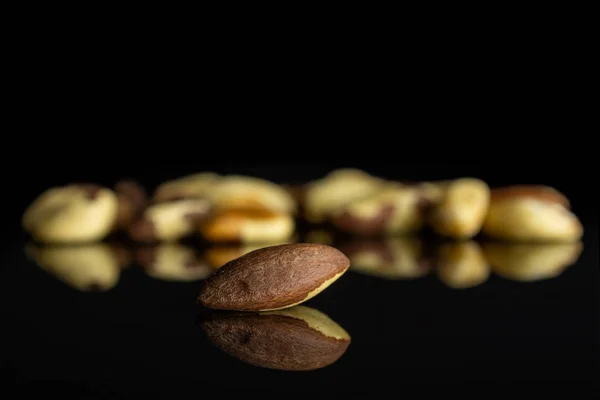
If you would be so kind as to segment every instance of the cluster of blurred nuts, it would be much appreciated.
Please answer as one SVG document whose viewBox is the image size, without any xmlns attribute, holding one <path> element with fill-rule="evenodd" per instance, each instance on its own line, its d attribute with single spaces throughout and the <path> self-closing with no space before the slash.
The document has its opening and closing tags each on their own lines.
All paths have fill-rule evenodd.
<svg viewBox="0 0 600 400">
<path fill-rule="evenodd" d="M 540 185 L 519 185 L 492 189 L 481 179 L 467 178 L 436 182 L 405 183 L 378 178 L 358 169 L 339 169 L 318 180 L 299 185 L 283 186 L 260 178 L 235 175 L 222 176 L 211 172 L 198 173 L 163 183 L 157 187 L 150 198 L 139 184 L 130 181 L 120 182 L 112 189 L 92 184 L 76 184 L 52 188 L 41 194 L 26 210 L 23 217 L 23 227 L 37 241 L 49 243 L 75 243 L 99 241 L 116 232 L 124 232 L 134 241 L 144 243 L 172 242 L 191 236 L 198 236 L 212 243 L 235 242 L 245 243 L 288 240 L 293 236 L 299 219 L 314 225 L 328 224 L 345 233 L 362 236 L 387 236 L 413 233 L 428 229 L 442 237 L 461 240 L 471 239 L 481 233 L 492 239 L 531 242 L 569 242 L 579 240 L 583 234 L 582 224 L 570 208 L 570 201 L 556 189 Z"/>
<path fill-rule="evenodd" d="M 541 242 L 568 242 L 580 240 L 583 234 L 583 228 L 577 216 L 571 212 L 569 200 L 554 188 L 541 185 L 520 185 L 492 188 L 484 181 L 474 178 L 462 178 L 446 181 L 433 182 L 407 183 L 385 180 L 357 169 L 341 169 L 332 172 L 322 179 L 294 188 L 294 192 L 299 202 L 303 217 L 310 223 L 321 223 L 328 222 L 341 231 L 351 234 L 365 236 L 404 234 L 412 233 L 427 229 L 444 238 L 463 240 L 470 239 L 481 233 L 490 238 L 508 241 Z"/>
</svg>

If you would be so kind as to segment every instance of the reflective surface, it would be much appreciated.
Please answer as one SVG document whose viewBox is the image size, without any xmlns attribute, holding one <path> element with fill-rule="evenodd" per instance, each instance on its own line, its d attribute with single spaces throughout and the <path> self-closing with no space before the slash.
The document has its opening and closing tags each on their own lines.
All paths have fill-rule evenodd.
<svg viewBox="0 0 600 400">
<path fill-rule="evenodd" d="M 598 281 L 598 255 L 596 226 L 590 224 L 583 243 L 537 245 L 484 242 L 433 242 L 421 237 L 398 237 L 383 239 L 339 238 L 327 231 L 309 231 L 293 239 L 335 245 L 351 258 L 351 268 L 338 282 L 305 304 L 283 313 L 248 314 L 218 313 L 200 309 L 195 304 L 201 281 L 227 261 L 264 245 L 204 247 L 193 244 L 169 244 L 131 247 L 123 243 L 52 247 L 19 242 L 5 243 L 0 280 L 3 329 L 0 356 L 5 376 L 23 391 L 42 389 L 47 393 L 74 393 L 117 394 L 147 392 L 196 396 L 206 384 L 232 392 L 257 388 L 277 392 L 292 387 L 302 390 L 386 392 L 403 383 L 473 383 L 479 381 L 586 381 L 593 378 L 591 366 L 597 356 L 595 294 Z"/>
</svg>

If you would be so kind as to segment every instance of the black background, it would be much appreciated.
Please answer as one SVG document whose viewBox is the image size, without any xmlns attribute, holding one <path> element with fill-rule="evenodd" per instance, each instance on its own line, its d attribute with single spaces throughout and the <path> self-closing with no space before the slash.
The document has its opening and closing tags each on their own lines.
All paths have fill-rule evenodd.
<svg viewBox="0 0 600 400">
<path fill-rule="evenodd" d="M 598 250 L 596 201 L 594 159 L 576 154 L 570 163 L 562 156 L 570 151 L 568 146 L 521 145 L 517 134 L 513 140 L 493 134 L 460 135 L 443 132 L 437 139 L 429 132 L 393 132 L 314 128 L 262 131 L 260 125 L 218 133 L 197 131 L 187 133 L 163 131 L 152 139 L 149 133 L 81 133 L 73 140 L 63 136 L 46 136 L 42 142 L 22 140 L 19 149 L 4 146 L 4 155 L 20 155 L 20 163 L 5 162 L 5 208 L 10 211 L 3 226 L 5 250 L 2 256 L 2 366 L 7 390 L 81 395 L 90 394 L 113 396 L 142 392 L 179 393 L 194 397 L 207 388 L 221 388 L 229 393 L 257 389 L 279 392 L 283 390 L 388 392 L 406 384 L 464 383 L 470 385 L 485 382 L 495 385 L 510 383 L 541 385 L 563 383 L 577 387 L 594 382 L 597 357 L 597 320 Z M 388 281 L 351 272 L 308 304 L 326 313 L 349 332 L 354 340 L 341 360 L 326 369 L 306 373 L 290 373 L 266 370 L 244 364 L 207 345 L 195 324 L 198 283 L 168 283 L 149 278 L 138 268 L 124 271 L 116 289 L 100 294 L 79 293 L 52 278 L 24 259 L 19 221 L 24 207 L 47 187 L 72 182 L 90 181 L 112 186 L 120 178 L 136 178 L 150 190 L 161 181 L 194 172 L 209 171 L 260 176 L 280 183 L 297 183 L 319 178 L 333 168 L 357 167 L 387 178 L 403 180 L 432 180 L 468 176 L 482 177 L 493 186 L 516 183 L 550 184 L 568 195 L 586 228 L 585 249 L 579 261 L 557 278 L 544 282 L 520 283 L 494 276 L 481 286 L 463 291 L 452 291 L 431 275 L 415 281 Z M 32 148 L 41 151 L 41 157 L 29 157 Z M 125 145 L 125 137 L 134 141 Z"/>
</svg>

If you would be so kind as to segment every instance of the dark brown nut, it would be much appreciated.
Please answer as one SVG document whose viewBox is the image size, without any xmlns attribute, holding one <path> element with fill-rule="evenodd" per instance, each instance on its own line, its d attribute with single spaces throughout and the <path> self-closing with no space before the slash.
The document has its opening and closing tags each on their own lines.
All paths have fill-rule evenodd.
<svg viewBox="0 0 600 400">
<path fill-rule="evenodd" d="M 355 169 L 340 169 L 332 172 L 322 179 L 312 182 L 307 185 L 304 198 L 304 217 L 308 222 L 317 224 L 327 221 L 332 213 L 350 202 L 369 196 L 380 191 L 386 182 L 382 179 L 372 176 L 363 171 Z"/>
<path fill-rule="evenodd" d="M 175 241 L 185 237 L 191 234 L 196 230 L 198 225 L 206 218 L 210 210 L 210 205 L 208 201 L 204 199 L 184 199 L 168 202 L 155 204 L 149 207 L 144 211 L 139 219 L 131 225 L 128 232 L 130 237 L 136 241 L 150 243 L 164 241 Z"/>
<path fill-rule="evenodd" d="M 516 187 L 498 188 L 493 190 L 490 207 L 483 228 L 483 232 L 490 237 L 497 239 L 512 241 L 545 242 L 561 242 L 578 241 L 583 235 L 583 226 L 575 214 L 568 209 L 569 203 L 565 196 L 554 189 L 543 186 L 529 186 L 521 185 Z"/>
<path fill-rule="evenodd" d="M 530 244 L 499 243 L 485 243 L 483 247 L 484 253 L 494 273 L 507 279 L 519 281 L 535 281 L 553 278 L 559 276 L 568 267 L 577 261 L 583 249 L 582 242 L 560 243 Z"/>
<path fill-rule="evenodd" d="M 48 272 L 61 281 L 75 289 L 83 292 L 100 291 L 106 291 L 114 287 L 119 280 L 120 272 L 119 260 L 117 255 L 109 245 L 103 243 L 75 246 L 38 246 L 30 245 L 26 247 L 26 252 L 38 264 L 40 268 Z"/>
<path fill-rule="evenodd" d="M 320 293 L 345 273 L 349 266 L 349 259 L 337 249 L 324 245 L 303 243 L 268 247 L 254 251 L 234 260 L 220 268 L 215 274 L 205 281 L 197 302 L 208 308 L 241 311 L 262 311 L 288 308 L 306 301 Z"/>
<path fill-rule="evenodd" d="M 424 244 L 421 239 L 412 237 L 397 237 L 387 239 L 353 240 L 340 245 L 340 250 L 349 257 L 351 264 L 350 270 L 363 274 L 392 280 L 413 279 L 425 276 L 431 271 L 431 261 L 426 253 Z"/>
<path fill-rule="evenodd" d="M 126 230 L 139 216 L 146 206 L 148 201 L 146 191 L 138 182 L 125 180 L 119 182 L 114 186 L 118 201 L 118 210 L 115 225 L 115 229 L 120 230 Z"/>
<path fill-rule="evenodd" d="M 154 278 L 169 281 L 193 281 L 205 279 L 213 273 L 213 269 L 200 257 L 197 256 L 193 248 L 180 244 L 169 243 L 155 246 L 138 249 L 136 256 L 136 260 L 144 269 L 147 274 Z"/>
<path fill-rule="evenodd" d="M 449 287 L 455 289 L 463 289 L 477 286 L 487 281 L 490 274 L 490 268 L 481 248 L 481 247 L 476 241 L 467 241 L 469 242 L 451 243 L 446 243 L 441 245 L 439 249 L 437 261 L 437 273 L 440 280 Z"/>
<path fill-rule="evenodd" d="M 448 237 L 459 239 L 468 239 L 473 237 L 479 233 L 483 225 L 488 209 L 490 201 L 490 190 L 488 185 L 484 181 L 473 178 L 461 178 L 449 182 L 445 187 L 442 195 L 431 211 L 430 222 L 431 227 L 437 234 Z"/>
<path fill-rule="evenodd" d="M 332 212 L 331 217 L 332 224 L 342 232 L 366 236 L 393 234 L 415 232 L 422 228 L 424 221 L 424 213 L 422 209 L 422 195 L 420 189 L 413 186 L 408 186 L 397 184 L 389 184 L 383 189 L 371 195 L 349 203 Z"/>
<path fill-rule="evenodd" d="M 294 199 L 282 186 L 266 180 L 254 177 L 245 176 L 231 175 L 223 178 L 219 180 L 212 190 L 207 193 L 207 197 L 211 202 L 216 210 L 220 211 L 232 209 L 246 209 L 264 210 L 279 213 L 295 214 L 297 210 L 297 205 Z"/>
<path fill-rule="evenodd" d="M 319 369 L 333 364 L 345 353 L 351 341 L 350 335 L 341 327 L 326 315 L 314 309 L 302 306 L 298 306 L 284 310 L 258 313 L 222 313 L 216 314 L 202 321 L 201 326 L 208 339 L 218 348 L 237 359 L 255 366 L 272 369 L 290 371 L 303 371 Z"/>
<path fill-rule="evenodd" d="M 293 237 L 288 240 L 248 244 L 212 246 L 204 251 L 204 257 L 207 262 L 213 269 L 217 269 L 231 261 L 251 252 L 262 248 L 284 244 L 292 244 L 297 242 L 296 238 Z"/>
<path fill-rule="evenodd" d="M 262 210 L 252 210 L 230 209 L 231 210 L 218 211 L 211 216 L 208 220 L 200 225 L 199 231 L 205 239 L 212 242 L 241 242 L 243 243 L 252 242 L 284 241 L 291 238 L 294 232 L 295 222 L 293 216 L 287 213 L 279 213 Z"/>
<path fill-rule="evenodd" d="M 114 225 L 117 214 L 117 198 L 114 192 L 101 186 L 90 184 L 73 184 L 68 186 L 51 188 L 42 193 L 24 212 L 22 220 L 22 226 L 36 241 L 50 243 L 77 243 L 97 241 L 104 239 L 111 231 Z"/>
<path fill-rule="evenodd" d="M 166 182 L 158 186 L 154 193 L 154 198 L 155 202 L 160 202 L 176 200 L 188 198 L 205 198 L 208 192 L 213 189 L 220 177 L 216 174 L 211 172 L 203 172 L 186 176 Z"/>
</svg>

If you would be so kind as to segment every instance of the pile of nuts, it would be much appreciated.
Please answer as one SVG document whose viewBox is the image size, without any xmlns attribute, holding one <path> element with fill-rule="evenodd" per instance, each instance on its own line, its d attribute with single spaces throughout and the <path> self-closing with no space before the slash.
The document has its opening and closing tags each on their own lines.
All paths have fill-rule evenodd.
<svg viewBox="0 0 600 400">
<path fill-rule="evenodd" d="M 481 179 L 467 178 L 436 182 L 405 183 L 378 178 L 358 169 L 339 169 L 318 180 L 299 185 L 284 186 L 259 178 L 235 175 L 222 176 L 209 172 L 194 174 L 163 183 L 157 187 L 150 198 L 139 184 L 129 181 L 119 182 L 113 189 L 93 184 L 76 184 L 52 188 L 41 194 L 25 211 L 22 221 L 23 228 L 37 241 L 45 243 L 76 243 L 100 241 L 117 232 L 125 233 L 132 241 L 143 243 L 173 242 L 188 237 L 198 236 L 211 243 L 284 241 L 293 237 L 298 221 L 305 221 L 312 225 L 328 225 L 347 234 L 361 236 L 386 236 L 415 233 L 427 229 L 444 238 L 463 240 L 470 239 L 481 233 L 490 238 L 508 241 L 539 242 L 570 242 L 579 240 L 583 234 L 582 224 L 570 208 L 569 200 L 555 188 L 539 185 L 519 185 L 492 189 Z"/>
</svg>

